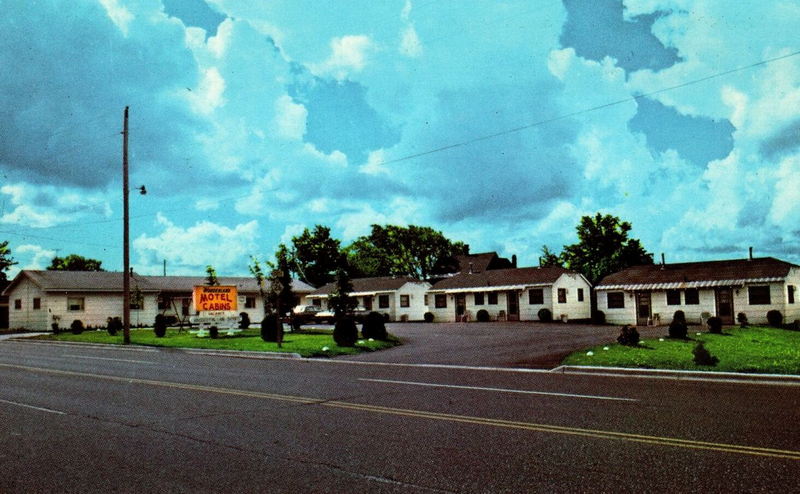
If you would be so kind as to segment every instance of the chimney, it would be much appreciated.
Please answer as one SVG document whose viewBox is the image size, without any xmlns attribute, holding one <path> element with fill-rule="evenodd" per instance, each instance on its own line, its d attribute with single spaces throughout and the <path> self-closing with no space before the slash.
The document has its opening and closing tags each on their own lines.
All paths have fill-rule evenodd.
<svg viewBox="0 0 800 494">
<path fill-rule="evenodd" d="M 665 255 L 662 251 L 661 256 L 661 268 L 662 270 L 665 269 Z"/>
<path fill-rule="evenodd" d="M 752 261 L 753 259 L 753 248 L 751 245 L 749 248 L 749 260 Z"/>
<path fill-rule="evenodd" d="M 517 257 L 515 253 L 512 257 L 511 261 L 512 265 L 513 268 L 517 268 Z"/>
<path fill-rule="evenodd" d="M 468 273 L 471 274 L 473 274 L 473 262 L 469 262 L 469 269 Z"/>
</svg>

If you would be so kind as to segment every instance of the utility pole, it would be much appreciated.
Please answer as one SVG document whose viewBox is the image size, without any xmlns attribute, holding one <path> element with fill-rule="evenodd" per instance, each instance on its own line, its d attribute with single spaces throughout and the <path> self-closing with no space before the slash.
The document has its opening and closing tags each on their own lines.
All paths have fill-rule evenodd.
<svg viewBox="0 0 800 494">
<path fill-rule="evenodd" d="M 124 110 L 123 135 L 123 239 L 123 342 L 125 344 L 130 344 L 130 270 L 129 247 L 129 195 L 128 172 L 128 120 L 129 108 L 127 105 Z"/>
</svg>

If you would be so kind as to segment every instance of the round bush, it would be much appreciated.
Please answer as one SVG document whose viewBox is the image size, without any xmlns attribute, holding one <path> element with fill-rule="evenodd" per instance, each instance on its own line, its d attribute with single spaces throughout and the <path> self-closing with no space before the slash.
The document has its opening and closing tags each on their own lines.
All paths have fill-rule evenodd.
<svg viewBox="0 0 800 494">
<path fill-rule="evenodd" d="M 746 314 L 742 312 L 741 312 L 737 314 L 737 321 L 740 325 L 740 327 L 745 328 L 748 326 L 749 322 Z"/>
<path fill-rule="evenodd" d="M 278 330 L 282 331 L 282 325 L 280 322 L 279 317 L 275 314 L 269 314 L 261 321 L 261 330 L 260 332 L 262 340 L 268 342 L 278 342 Z"/>
<path fill-rule="evenodd" d="M 592 314 L 592 322 L 595 324 L 605 324 L 606 322 L 605 314 L 604 312 L 599 310 L 595 310 Z"/>
<path fill-rule="evenodd" d="M 720 334 L 722 331 L 722 319 L 716 316 L 708 318 L 707 322 L 709 329 L 710 333 Z"/>
<path fill-rule="evenodd" d="M 432 323 L 434 320 L 434 315 L 430 312 L 426 312 L 424 315 L 424 321 L 428 323 Z"/>
<path fill-rule="evenodd" d="M 490 321 L 490 317 L 488 311 L 484 309 L 482 309 L 477 311 L 476 316 L 476 320 L 479 322 L 486 322 Z"/>
<path fill-rule="evenodd" d="M 717 364 L 719 360 L 716 356 L 712 356 L 709 351 L 705 347 L 703 342 L 698 342 L 692 352 L 694 356 L 694 360 L 695 364 L 705 366 L 713 366 Z"/>
<path fill-rule="evenodd" d="M 248 312 L 241 312 L 240 315 L 239 328 L 244 330 L 248 329 L 251 323 Z"/>
<path fill-rule="evenodd" d="M 334 340 L 338 346 L 345 347 L 353 347 L 358 337 L 358 330 L 355 322 L 352 318 L 346 317 L 341 318 L 335 323 L 333 335 Z"/>
<path fill-rule="evenodd" d="M 58 334 L 61 330 L 57 322 L 53 322 L 51 325 L 52 330 L 54 334 Z"/>
<path fill-rule="evenodd" d="M 363 338 L 368 339 L 370 338 L 378 340 L 386 340 L 388 336 L 387 330 L 386 330 L 384 317 L 379 312 L 369 312 L 365 318 L 362 327 L 362 332 Z"/>
<path fill-rule="evenodd" d="M 543 308 L 539 310 L 537 314 L 540 321 L 545 322 L 551 322 L 552 320 L 552 313 L 549 309 L 545 308 Z"/>
<path fill-rule="evenodd" d="M 687 339 L 688 328 L 685 319 L 685 315 L 683 311 L 679 310 L 674 312 L 673 318 L 669 326 L 668 331 L 668 337 L 676 339 Z"/>
<path fill-rule="evenodd" d="M 219 331 L 217 326 L 211 326 L 209 329 L 209 334 L 210 338 L 215 339 L 218 337 L 218 331 Z"/>
<path fill-rule="evenodd" d="M 75 319 L 71 324 L 70 329 L 73 334 L 81 334 L 84 330 L 85 329 L 84 325 L 82 321 Z"/>
<path fill-rule="evenodd" d="M 771 310 L 767 312 L 767 320 L 770 325 L 778 328 L 782 327 L 783 320 L 783 316 L 781 312 L 777 310 Z"/>
<path fill-rule="evenodd" d="M 166 317 L 162 314 L 157 314 L 155 318 L 154 325 L 154 332 L 156 337 L 160 338 L 165 336 L 167 327 L 167 322 Z"/>
<path fill-rule="evenodd" d="M 123 329 L 123 323 L 119 317 L 109 317 L 107 320 L 107 330 L 109 335 L 113 336 L 117 334 L 117 332 Z"/>
<path fill-rule="evenodd" d="M 633 346 L 638 345 L 640 340 L 640 336 L 636 328 L 632 326 L 628 325 L 623 325 L 620 330 L 620 334 L 617 339 L 618 343 L 628 346 Z"/>
</svg>

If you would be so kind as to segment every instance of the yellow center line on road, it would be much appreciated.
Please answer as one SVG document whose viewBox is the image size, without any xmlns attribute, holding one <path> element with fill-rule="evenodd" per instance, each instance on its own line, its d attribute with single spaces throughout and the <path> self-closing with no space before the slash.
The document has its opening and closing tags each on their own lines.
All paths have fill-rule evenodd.
<svg viewBox="0 0 800 494">
<path fill-rule="evenodd" d="M 632 442 L 692 449 L 796 460 L 800 460 L 800 451 L 786 450 L 684 439 L 562 426 L 435 412 L 424 411 L 340 401 L 317 398 L 242 390 L 230 388 L 126 377 L 0 363 L 0 367 L 23 370 L 33 372 L 68 376 L 83 377 L 150 386 L 237 396 L 361 411 L 373 413 L 487 426 L 547 433 Z"/>
</svg>

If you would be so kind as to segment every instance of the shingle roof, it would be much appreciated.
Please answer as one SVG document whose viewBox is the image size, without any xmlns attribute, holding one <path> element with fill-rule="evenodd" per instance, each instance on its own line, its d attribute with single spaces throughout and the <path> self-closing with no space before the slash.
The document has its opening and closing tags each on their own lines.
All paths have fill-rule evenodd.
<svg viewBox="0 0 800 494">
<path fill-rule="evenodd" d="M 5 291 L 10 291 L 15 284 L 25 276 L 29 277 L 35 284 L 45 291 L 117 292 L 123 290 L 123 272 L 50 271 L 29 270 L 22 270 Z M 206 277 L 176 276 L 144 276 L 134 273 L 131 279 L 131 289 L 138 288 L 141 292 L 177 291 L 190 292 L 194 286 L 205 284 Z M 235 285 L 243 292 L 258 292 L 258 285 L 253 277 L 219 277 L 218 282 L 223 285 Z M 304 294 L 313 291 L 313 287 L 299 280 L 293 280 L 292 287 L 295 292 Z"/>
<path fill-rule="evenodd" d="M 480 288 L 491 290 L 509 289 L 527 286 L 538 286 L 549 285 L 555 282 L 562 274 L 571 272 L 561 267 L 529 267 L 522 268 L 496 269 L 470 273 L 464 272 L 442 280 L 433 285 L 431 291 L 445 290 L 452 291 Z"/>
<path fill-rule="evenodd" d="M 595 289 L 661 289 L 740 285 L 746 282 L 760 282 L 781 281 L 786 278 L 791 268 L 799 266 L 770 257 L 764 258 L 730 260 L 635 266 L 607 276 L 598 283 Z"/>
<path fill-rule="evenodd" d="M 372 277 L 370 278 L 360 278 L 352 279 L 353 291 L 351 294 L 386 292 L 394 291 L 400 288 L 407 283 L 424 283 L 417 279 L 409 277 Z M 329 295 L 333 290 L 336 284 L 332 282 L 325 285 L 310 293 L 310 295 Z"/>
</svg>

